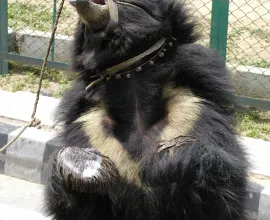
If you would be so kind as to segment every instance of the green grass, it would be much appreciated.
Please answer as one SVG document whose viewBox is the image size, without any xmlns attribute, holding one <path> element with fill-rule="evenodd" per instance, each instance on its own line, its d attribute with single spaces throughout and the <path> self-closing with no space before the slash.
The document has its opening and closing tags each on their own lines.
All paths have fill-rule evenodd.
<svg viewBox="0 0 270 220">
<path fill-rule="evenodd" d="M 236 29 L 232 29 L 231 33 L 228 35 L 229 39 L 232 38 L 236 38 L 242 35 L 240 34 L 243 34 L 243 28 L 234 28 Z"/>
<path fill-rule="evenodd" d="M 266 140 L 270 140 L 270 111 L 265 112 L 252 109 L 248 109 L 244 111 L 236 113 L 237 125 L 237 129 L 238 133 L 244 136 L 255 138 L 258 138 Z"/>
<path fill-rule="evenodd" d="M 257 28 L 245 27 L 234 27 L 231 31 L 228 36 L 230 38 L 237 38 L 244 34 L 244 33 L 248 33 L 248 35 L 252 35 L 253 36 L 261 39 L 262 40 L 268 40 L 270 32 L 266 29 Z"/>
<path fill-rule="evenodd" d="M 39 79 L 36 75 L 33 79 L 33 74 L 31 73 L 27 73 L 23 75 L 21 74 L 9 74 L 6 76 L 0 76 L 0 89 L 1 89 L 13 92 L 22 91 L 26 91 L 35 93 L 37 90 Z M 44 79 L 43 82 L 42 87 L 42 91 L 46 91 L 47 95 L 49 95 L 56 98 L 60 98 L 63 94 L 65 90 L 69 88 L 71 85 L 71 80 L 65 79 L 63 79 L 58 82 L 53 81 L 48 79 Z"/>
<path fill-rule="evenodd" d="M 269 39 L 270 31 L 265 29 L 257 28 L 247 28 L 251 35 L 252 35 L 261 39 L 261 40 L 265 40 L 268 44 L 269 43 Z"/>
<path fill-rule="evenodd" d="M 50 10 L 47 8 L 41 5 L 34 5 L 26 3 L 13 3 L 9 4 L 8 12 L 9 26 L 14 29 L 18 30 L 27 27 L 33 29 L 33 30 L 46 31 L 50 30 L 52 25 L 52 9 Z"/>
<path fill-rule="evenodd" d="M 34 79 L 35 78 L 40 75 L 41 67 L 37 66 L 30 66 L 20 63 L 13 62 L 9 62 L 9 66 L 10 74 L 17 73 L 23 73 L 30 76 Z M 69 80 L 73 80 L 76 75 L 77 74 L 70 74 L 72 73 L 67 74 L 66 71 L 64 71 L 53 69 L 48 69 L 45 71 L 44 78 L 44 79 L 48 79 L 48 80 L 56 82 L 60 82 L 64 80 L 65 79 Z"/>
<path fill-rule="evenodd" d="M 20 30 L 29 29 L 41 31 L 51 31 L 52 27 L 53 8 L 45 4 L 41 4 L 37 5 L 38 4 L 23 3 L 19 3 L 15 2 L 17 3 L 9 3 L 8 6 L 8 21 L 9 27 L 10 27 L 16 30 Z M 66 8 L 63 8 L 61 16 L 61 18 L 65 21 L 68 19 L 72 18 L 72 13 Z M 61 33 L 66 34 L 71 34 L 71 31 L 68 25 L 64 28 L 65 29 L 60 31 Z M 73 19 L 72 20 L 68 22 L 74 22 Z"/>
<path fill-rule="evenodd" d="M 258 60 L 257 58 L 257 60 L 253 60 L 249 59 L 248 60 L 244 59 L 241 59 L 240 62 L 241 65 L 252 66 L 264 68 L 270 68 L 270 62 L 262 59 Z"/>
<path fill-rule="evenodd" d="M 10 62 L 9 65 L 9 74 L 6 76 L 0 76 L 0 87 L 1 89 L 14 92 L 19 91 L 23 91 L 36 92 L 38 83 L 39 81 L 40 67 L 28 66 L 16 63 Z M 62 96 L 64 91 L 71 86 L 72 81 L 77 74 L 71 74 L 67 75 L 65 71 L 61 71 L 52 69 L 47 69 L 44 76 L 42 87 L 44 89 L 52 96 L 58 98 Z"/>
<path fill-rule="evenodd" d="M 253 58 L 247 59 L 242 57 L 238 59 L 236 59 L 235 54 L 229 53 L 230 51 L 227 54 L 227 61 L 230 63 L 232 63 L 247 66 L 251 66 L 261 68 L 265 68 L 269 69 L 270 67 L 270 61 L 264 60 L 265 59 Z"/>
</svg>

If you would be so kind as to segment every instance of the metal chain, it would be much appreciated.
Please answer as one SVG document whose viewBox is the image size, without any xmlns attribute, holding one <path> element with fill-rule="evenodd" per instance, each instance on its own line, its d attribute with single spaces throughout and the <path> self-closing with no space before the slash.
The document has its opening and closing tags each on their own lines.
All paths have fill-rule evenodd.
<svg viewBox="0 0 270 220">
<path fill-rule="evenodd" d="M 41 89 L 45 71 L 46 71 L 46 68 L 49 55 L 52 43 L 54 39 L 57 28 L 59 21 L 60 16 L 64 5 L 64 1 L 66 0 L 61 0 L 57 14 L 56 20 L 54 26 L 50 39 L 46 54 L 43 63 L 41 70 L 39 82 L 38 87 L 36 94 L 36 97 L 34 105 L 33 110 L 31 117 L 31 121 L 26 125 L 25 125 L 19 133 L 15 136 L 13 140 L 10 141 L 10 142 L 0 149 L 0 153 L 4 151 L 6 149 L 18 139 L 25 130 L 29 127 L 34 127 L 40 124 L 41 122 L 40 120 L 35 117 L 36 111 L 37 113 L 37 108 L 40 96 Z"/>
</svg>

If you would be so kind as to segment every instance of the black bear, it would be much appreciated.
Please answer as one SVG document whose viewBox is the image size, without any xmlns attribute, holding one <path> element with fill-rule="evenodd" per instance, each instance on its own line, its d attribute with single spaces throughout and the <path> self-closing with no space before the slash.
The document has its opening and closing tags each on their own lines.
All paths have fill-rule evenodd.
<svg viewBox="0 0 270 220">
<path fill-rule="evenodd" d="M 63 124 L 62 138 L 64 147 L 54 153 L 48 165 L 45 199 L 48 212 L 55 220 L 214 220 L 241 220 L 244 215 L 248 168 L 247 157 L 237 140 L 233 124 L 233 114 L 230 107 L 234 104 L 230 80 L 224 61 L 213 51 L 196 43 L 197 38 L 195 22 L 180 0 L 69 0 L 76 9 L 80 17 L 74 37 L 72 68 L 78 75 L 73 87 L 65 94 L 59 107 L 57 117 Z"/>
</svg>

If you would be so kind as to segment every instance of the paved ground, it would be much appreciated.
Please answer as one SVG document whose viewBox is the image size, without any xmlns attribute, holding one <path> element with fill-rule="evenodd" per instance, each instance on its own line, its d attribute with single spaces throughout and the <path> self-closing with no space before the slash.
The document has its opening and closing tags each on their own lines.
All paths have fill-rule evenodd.
<svg viewBox="0 0 270 220">
<path fill-rule="evenodd" d="M 11 177 L 6 176 L 4 175 L 0 175 L 0 220 L 14 220 L 19 219 L 26 220 L 24 219 L 33 220 L 46 220 L 50 219 L 41 214 L 44 211 L 42 210 L 43 204 L 42 199 L 43 187 L 42 185 Z"/>
<path fill-rule="evenodd" d="M 13 119 L 24 121 L 31 121 L 31 113 L 32 113 L 35 100 L 35 93 L 25 92 L 21 91 L 13 93 L 2 90 L 0 90 L 0 103 L 6 103 L 3 105 L 1 105 L 0 112 L 0 116 L 8 118 Z M 53 113 L 55 109 L 59 102 L 59 100 L 54 98 L 44 96 L 40 96 L 40 98 L 36 116 L 38 118 L 41 120 L 43 125 L 51 126 L 54 124 L 53 117 Z"/>
<path fill-rule="evenodd" d="M 26 220 L 24 219 L 33 220 L 51 220 L 51 217 L 45 217 L 43 209 L 42 210 L 43 204 L 43 185 L 38 184 L 19 179 L 2 175 L 0 175 L 0 220 L 14 220 L 21 219 Z M 252 220 L 256 219 L 261 220 L 270 220 L 264 217 L 258 218 L 251 218 L 247 220 Z M 266 197 L 265 199 L 269 200 L 270 191 L 268 196 L 264 195 Z M 264 207 L 263 207 L 264 210 L 270 210 Z"/>
<path fill-rule="evenodd" d="M 0 216 L 0 220 L 14 220 L 21 219 L 26 220 L 24 219 L 31 220 L 48 220 L 51 218 L 47 218 L 43 216 L 43 215 L 39 213 L 34 211 L 30 211 L 26 209 L 18 208 L 16 208 L 12 206 L 0 203 L 0 211 L 1 209 Z"/>
<path fill-rule="evenodd" d="M 270 179 L 270 141 L 265 141 L 252 138 L 244 137 L 240 139 L 242 140 L 242 142 L 248 153 L 250 157 L 250 160 L 253 166 L 252 167 L 252 172 L 261 175 L 268 176 Z"/>
<path fill-rule="evenodd" d="M 43 210 L 43 185 L 38 184 L 15 178 L 6 176 L 4 175 L 0 175 L 0 220 L 15 220 L 19 219 L 38 220 L 51 220 L 51 217 L 46 217 Z M 251 211 L 251 218 L 246 220 L 269 220 L 270 218 L 268 218 L 270 205 L 269 201 L 270 197 L 270 191 L 261 195 L 260 203 L 265 203 L 260 205 L 259 209 L 261 214 L 254 213 L 254 219 Z M 256 205 L 259 206 L 259 204 Z"/>
</svg>

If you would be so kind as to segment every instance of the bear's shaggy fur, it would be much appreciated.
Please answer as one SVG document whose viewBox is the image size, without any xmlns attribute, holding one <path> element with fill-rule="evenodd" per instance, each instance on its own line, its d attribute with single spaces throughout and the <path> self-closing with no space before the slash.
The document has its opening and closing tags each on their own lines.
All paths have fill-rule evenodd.
<svg viewBox="0 0 270 220">
<path fill-rule="evenodd" d="M 72 62 L 72 69 L 79 74 L 72 88 L 66 92 L 60 105 L 57 117 L 63 124 L 62 138 L 64 147 L 53 155 L 48 166 L 48 177 L 46 185 L 46 206 L 50 215 L 57 220 L 196 220 L 240 220 L 244 215 L 245 195 L 248 165 L 245 154 L 237 141 L 232 121 L 232 112 L 228 109 L 233 103 L 229 75 L 224 62 L 214 51 L 195 43 L 197 39 L 194 22 L 181 2 L 177 0 L 118 0 L 119 22 L 117 28 L 106 34 L 101 31 L 94 33 L 87 29 L 84 23 L 79 22 L 75 34 Z M 154 56 L 156 52 L 138 62 L 128 77 L 123 75 L 120 79 L 111 78 L 94 85 L 87 90 L 87 86 L 96 79 L 97 73 L 123 62 L 144 52 L 163 38 L 167 39 L 165 46 L 151 64 L 145 64 Z"/>
</svg>

